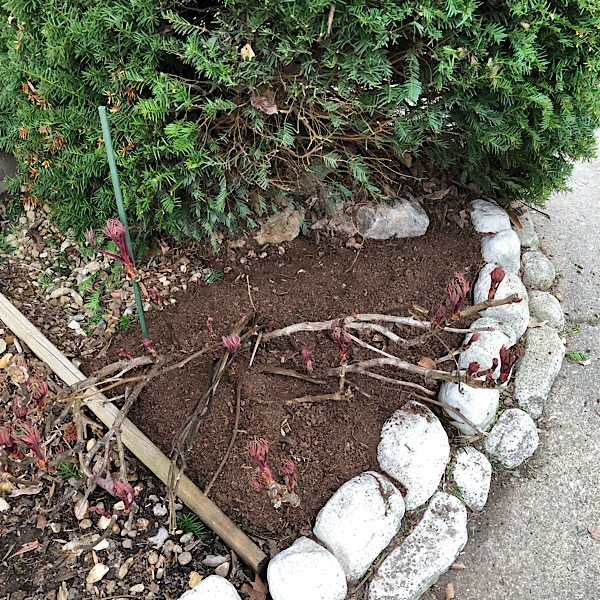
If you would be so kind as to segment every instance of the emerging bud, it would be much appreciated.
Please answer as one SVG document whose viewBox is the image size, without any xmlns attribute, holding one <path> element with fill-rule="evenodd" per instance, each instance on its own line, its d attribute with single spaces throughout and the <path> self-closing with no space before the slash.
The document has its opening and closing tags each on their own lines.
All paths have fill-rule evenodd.
<svg viewBox="0 0 600 600">
<path fill-rule="evenodd" d="M 128 277 L 135 278 L 135 267 L 134 262 L 129 252 L 127 245 L 125 227 L 121 221 L 113 218 L 108 220 L 103 231 L 104 235 L 110 238 L 115 244 L 118 250 L 118 254 L 113 253 L 103 250 L 98 247 L 95 234 L 92 230 L 88 230 L 85 234 L 85 238 L 89 245 L 101 253 L 123 263 Z"/>
<path fill-rule="evenodd" d="M 15 397 L 11 406 L 12 411 L 15 417 L 20 420 L 26 417 L 28 411 L 26 406 L 21 405 Z"/>
<path fill-rule="evenodd" d="M 504 345 L 500 349 L 500 373 L 499 380 L 503 383 L 509 380 L 512 369 L 516 363 L 521 357 L 523 353 L 523 348 L 517 344 L 508 349 Z"/>
<path fill-rule="evenodd" d="M 214 319 L 212 317 L 208 317 L 206 321 L 206 326 L 209 331 L 212 335 L 213 331 L 213 323 Z"/>
<path fill-rule="evenodd" d="M 129 482 L 125 482 L 120 479 L 116 479 L 114 483 L 114 495 L 122 500 L 125 506 L 125 510 L 129 509 L 133 503 L 134 499 L 134 492 L 133 488 Z"/>
<path fill-rule="evenodd" d="M 145 337 L 142 341 L 142 345 L 148 350 L 153 357 L 157 357 L 157 353 L 153 346 L 153 344 L 151 340 Z"/>
<path fill-rule="evenodd" d="M 465 374 L 465 380 L 470 381 L 474 375 L 478 373 L 480 369 L 480 364 L 476 361 L 472 361 L 474 362 L 469 363 L 468 368 Z"/>
<path fill-rule="evenodd" d="M 450 307 L 452 319 L 459 319 L 461 308 L 465 301 L 470 288 L 463 274 L 459 273 L 455 273 L 455 277 L 449 284 L 447 289 L 450 299 L 451 306 Z"/>
<path fill-rule="evenodd" d="M 22 433 L 16 437 L 28 446 L 38 458 L 38 465 L 42 468 L 46 468 L 45 452 L 41 445 L 41 437 L 38 429 L 32 423 L 26 423 L 22 425 Z"/>
<path fill-rule="evenodd" d="M 302 358 L 305 364 L 307 373 L 310 374 L 313 372 L 313 367 L 312 363 L 310 350 L 308 348 L 304 347 L 301 352 Z"/>
<path fill-rule="evenodd" d="M 228 352 L 232 357 L 239 348 L 241 343 L 241 338 L 237 335 L 233 334 L 228 336 L 222 336 L 222 341 Z"/>
<path fill-rule="evenodd" d="M 289 493 L 293 493 L 296 485 L 296 466 L 293 461 L 288 459 L 284 463 L 281 470 L 281 473 L 284 479 L 286 487 Z"/>
<path fill-rule="evenodd" d="M 46 404 L 44 400 L 48 392 L 48 386 L 46 382 L 37 378 L 32 378 L 28 380 L 26 385 L 31 394 L 31 398 L 38 407 L 42 407 Z"/>
<path fill-rule="evenodd" d="M 497 266 L 492 270 L 490 274 L 491 282 L 490 287 L 488 293 L 488 300 L 493 300 L 500 284 L 504 280 L 505 276 L 505 271 L 501 266 Z"/>
</svg>

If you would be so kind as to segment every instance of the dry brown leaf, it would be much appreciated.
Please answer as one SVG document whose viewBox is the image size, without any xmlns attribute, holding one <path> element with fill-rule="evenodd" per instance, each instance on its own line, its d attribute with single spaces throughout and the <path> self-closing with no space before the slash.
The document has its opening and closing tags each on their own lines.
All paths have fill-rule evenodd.
<svg viewBox="0 0 600 600">
<path fill-rule="evenodd" d="M 23 545 L 20 550 L 19 550 L 12 555 L 11 558 L 20 555 L 34 550 L 40 547 L 40 543 L 37 539 Z"/>
<path fill-rule="evenodd" d="M 201 582 L 204 577 L 195 571 L 191 571 L 189 575 L 189 580 L 188 584 L 190 588 L 193 588 Z"/>
<path fill-rule="evenodd" d="M 256 573 L 254 582 L 250 584 L 246 583 L 241 587 L 241 591 L 245 593 L 249 596 L 249 600 L 266 600 L 266 595 L 268 588 L 262 581 Z"/>
<path fill-rule="evenodd" d="M 455 600 L 456 596 L 455 595 L 454 587 L 453 583 L 448 583 L 446 587 L 445 594 L 445 596 L 446 600 Z"/>
<path fill-rule="evenodd" d="M 255 57 L 255 54 L 250 44 L 248 43 L 242 47 L 240 51 L 241 56 L 243 61 L 244 60 L 253 60 L 251 59 Z"/>
<path fill-rule="evenodd" d="M 57 593 L 57 600 L 67 600 L 68 596 L 68 588 L 66 584 L 67 583 L 63 581 Z"/>
<path fill-rule="evenodd" d="M 444 188 L 446 189 L 441 189 L 434 192 L 426 197 L 430 200 L 440 200 L 444 198 L 450 192 L 451 188 Z"/>
<path fill-rule="evenodd" d="M 518 215 L 517 214 L 513 212 L 509 212 L 508 215 L 511 222 L 517 230 L 518 229 L 522 229 L 523 227 Z"/>
<path fill-rule="evenodd" d="M 456 570 L 464 570 L 466 569 L 466 565 L 462 562 L 456 562 L 451 565 L 451 569 Z"/>
<path fill-rule="evenodd" d="M 43 515 L 42 514 L 38 514 L 36 518 L 36 528 L 41 529 L 45 529 L 48 523 L 48 519 Z"/>
<path fill-rule="evenodd" d="M 90 584 L 96 583 L 102 579 L 109 571 L 109 567 L 101 563 L 94 565 L 86 577 L 86 583 L 92 585 Z"/>
<path fill-rule="evenodd" d="M 428 357 L 422 357 L 418 362 L 417 364 L 422 367 L 428 369 L 436 369 L 436 364 L 434 360 Z"/>
<path fill-rule="evenodd" d="M 530 321 L 528 325 L 528 328 L 536 328 L 545 326 L 548 322 L 547 320 L 541 322 L 535 321 Z"/>
<path fill-rule="evenodd" d="M 588 531 L 593 539 L 596 541 L 600 541 L 600 525 L 593 525 L 589 526 Z"/>
<path fill-rule="evenodd" d="M 250 99 L 253 107 L 263 112 L 268 115 L 279 113 L 277 107 L 274 101 L 269 99 L 265 96 L 258 96 L 252 95 Z"/>
<path fill-rule="evenodd" d="M 16 497 L 24 495 L 36 495 L 42 491 L 42 485 L 38 486 L 33 486 L 15 489 L 10 493 L 10 497 Z"/>
<path fill-rule="evenodd" d="M 402 164 L 408 168 L 411 168 L 413 160 L 412 155 L 407 151 L 405 151 L 399 159 Z"/>
</svg>

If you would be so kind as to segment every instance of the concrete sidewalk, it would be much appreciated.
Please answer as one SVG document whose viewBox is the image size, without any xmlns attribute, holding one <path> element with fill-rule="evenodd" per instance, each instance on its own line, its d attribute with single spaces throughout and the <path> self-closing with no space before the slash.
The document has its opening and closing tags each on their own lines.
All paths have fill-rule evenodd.
<svg viewBox="0 0 600 600">
<path fill-rule="evenodd" d="M 535 219 L 543 250 L 554 263 L 558 274 L 557 291 L 564 296 L 562 304 L 568 324 L 568 350 L 587 352 L 593 359 L 590 365 L 582 366 L 566 359 L 547 404 L 544 417 L 550 428 L 546 433 L 542 428 L 540 447 L 533 458 L 502 486 L 494 483 L 484 513 L 470 518 L 468 545 L 458 560 L 466 565 L 465 571 L 449 571 L 432 590 L 442 599 L 447 583 L 453 582 L 457 600 L 600 600 L 600 541 L 594 541 L 588 532 L 589 525 L 600 525 L 600 158 L 591 162 L 577 164 L 570 183 L 573 192 L 554 196 L 546 206 L 552 220 L 536 214 Z"/>
</svg>

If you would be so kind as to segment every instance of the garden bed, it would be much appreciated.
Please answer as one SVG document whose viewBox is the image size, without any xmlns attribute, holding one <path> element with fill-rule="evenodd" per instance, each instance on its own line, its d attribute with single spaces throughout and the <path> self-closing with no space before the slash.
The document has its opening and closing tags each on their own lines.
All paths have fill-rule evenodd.
<svg viewBox="0 0 600 600">
<path fill-rule="evenodd" d="M 254 339 L 237 353 L 214 396 L 210 415 L 203 419 L 187 462 L 187 474 L 203 489 L 213 476 L 228 447 L 234 426 L 237 381 L 241 384 L 241 413 L 235 446 L 210 492 L 211 499 L 249 535 L 290 543 L 299 534 L 309 534 L 318 511 L 341 484 L 364 470 L 377 469 L 376 452 L 382 423 L 416 391 L 348 373 L 352 399 L 307 401 L 306 396 L 320 396 L 337 391 L 336 377 L 320 385 L 285 376 L 263 373 L 264 367 L 276 367 L 303 372 L 302 348 L 309 348 L 316 378 L 324 378 L 328 368 L 339 366 L 338 348 L 327 332 L 305 333 L 261 343 L 250 367 Z M 470 229 L 447 225 L 420 238 L 367 243 L 359 250 L 346 247 L 338 241 L 317 244 L 298 238 L 283 251 L 275 247 L 231 250 L 218 266 L 228 272 L 223 281 L 207 285 L 199 283 L 178 296 L 175 304 L 148 314 L 150 336 L 158 353 L 171 354 L 180 360 L 206 346 L 217 344 L 254 305 L 261 325 L 278 328 L 302 321 L 321 321 L 358 313 L 388 313 L 430 320 L 447 298 L 446 285 L 458 271 L 472 281 L 480 264 L 479 241 Z M 148 386 L 131 411 L 130 419 L 167 454 L 198 396 L 207 388 L 212 363 L 222 353 L 219 349 L 157 379 Z M 270 463 L 275 474 L 283 460 L 291 458 L 297 464 L 301 507 L 273 509 L 266 494 L 254 490 L 249 483 L 253 470 L 246 446 L 255 436 L 270 441 Z M 417 363 L 423 357 L 436 358 L 459 346 L 463 336 L 445 333 L 400 353 L 403 359 Z M 118 358 L 122 348 L 133 356 L 141 353 L 139 332 L 133 329 L 114 336 L 103 365 Z M 349 363 L 372 357 L 371 353 L 353 344 L 349 354 Z M 368 333 L 360 336 L 379 347 L 386 347 L 382 337 Z M 404 328 L 399 335 L 414 337 L 422 331 Z M 86 364 L 88 372 L 102 365 L 96 360 Z M 404 378 L 422 384 L 422 378 Z M 435 381 L 427 386 L 436 389 Z"/>
</svg>

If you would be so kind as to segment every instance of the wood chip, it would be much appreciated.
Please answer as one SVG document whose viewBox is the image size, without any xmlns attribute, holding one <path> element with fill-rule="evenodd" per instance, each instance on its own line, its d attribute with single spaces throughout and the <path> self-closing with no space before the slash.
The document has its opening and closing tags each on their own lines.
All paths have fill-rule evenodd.
<svg viewBox="0 0 600 600">
<path fill-rule="evenodd" d="M 462 562 L 456 562 L 451 565 L 451 569 L 456 570 L 465 570 L 466 568 L 465 564 Z"/>
<path fill-rule="evenodd" d="M 455 595 L 454 587 L 453 583 L 448 583 L 446 587 L 445 596 L 446 600 L 455 600 L 456 596 Z"/>
<path fill-rule="evenodd" d="M 86 577 L 86 583 L 90 585 L 96 583 L 102 579 L 109 571 L 109 567 L 101 563 L 94 565 Z"/>
<path fill-rule="evenodd" d="M 198 573 L 199 572 L 193 571 L 189 573 L 189 580 L 188 584 L 190 588 L 194 588 L 203 579 L 203 576 Z"/>
</svg>

